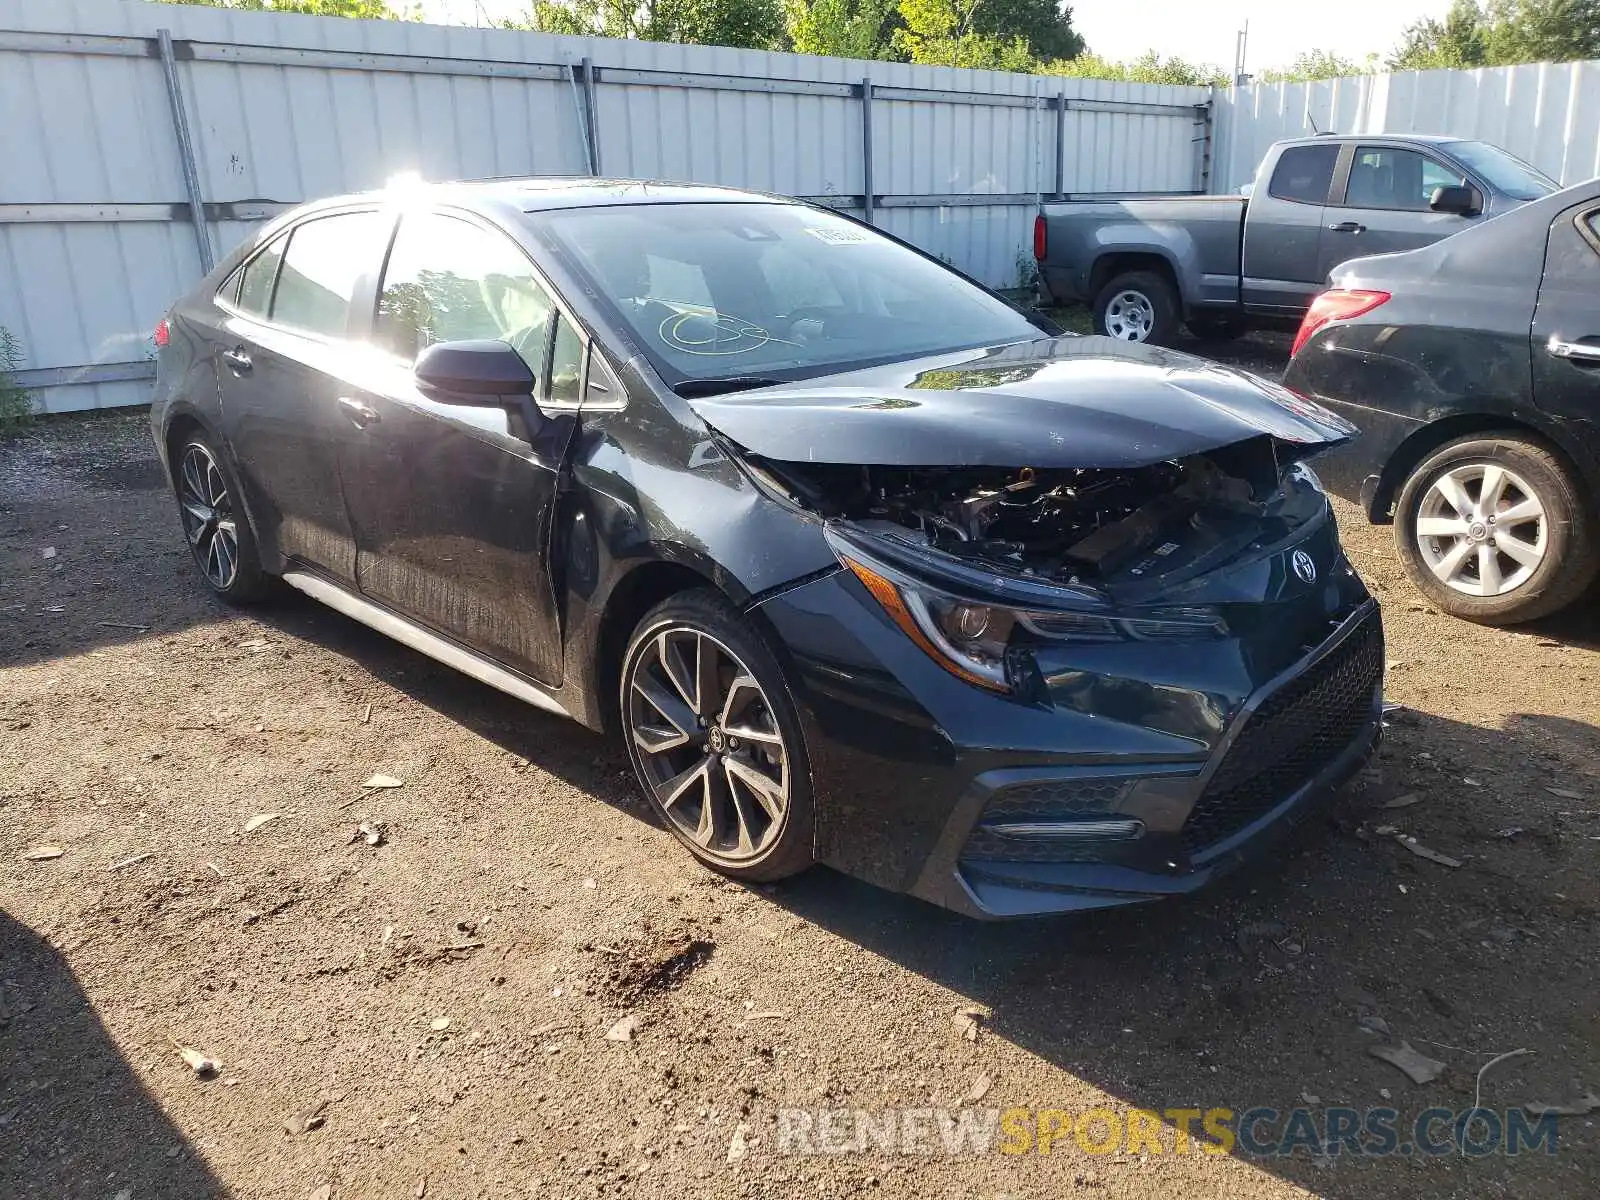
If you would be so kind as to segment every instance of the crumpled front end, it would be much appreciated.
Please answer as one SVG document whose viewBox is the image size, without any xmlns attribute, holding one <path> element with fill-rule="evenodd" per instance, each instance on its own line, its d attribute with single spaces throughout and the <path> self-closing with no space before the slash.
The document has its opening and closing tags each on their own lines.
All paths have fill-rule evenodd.
<svg viewBox="0 0 1600 1200">
<path fill-rule="evenodd" d="M 813 750 L 819 855 L 839 869 L 977 916 L 1015 916 L 1105 907 L 1191 892 L 1271 842 L 1363 763 L 1380 729 L 1383 635 L 1378 607 L 1342 554 L 1332 513 L 1312 473 L 1265 435 L 1190 457 L 1129 469 L 1011 470 L 822 466 L 747 458 L 754 476 L 770 491 L 828 518 L 827 537 L 844 570 L 770 598 L 759 608 L 786 643 Z"/>
</svg>

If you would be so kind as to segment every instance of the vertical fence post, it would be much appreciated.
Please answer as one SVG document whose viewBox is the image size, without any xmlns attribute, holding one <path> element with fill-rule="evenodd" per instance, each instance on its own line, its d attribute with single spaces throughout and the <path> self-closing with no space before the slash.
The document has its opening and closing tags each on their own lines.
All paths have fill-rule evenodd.
<svg viewBox="0 0 1600 1200">
<path fill-rule="evenodd" d="M 1203 105 L 1197 106 L 1197 123 L 1203 124 L 1203 132 L 1201 138 L 1201 155 L 1199 167 L 1199 190 L 1201 194 L 1209 194 L 1213 168 L 1215 121 L 1216 90 L 1213 85 L 1211 98 Z"/>
<path fill-rule="evenodd" d="M 873 224 L 875 204 L 872 101 L 873 97 L 873 84 L 869 77 L 863 79 L 861 86 L 862 144 L 863 165 L 864 219 L 869 224 Z"/>
<path fill-rule="evenodd" d="M 598 127 L 596 97 L 596 76 L 592 57 L 585 56 L 582 62 L 583 82 L 590 174 L 597 177 L 601 172 L 601 158 L 598 137 Z"/>
<path fill-rule="evenodd" d="M 167 92 L 191 214 L 192 223 L 203 274 L 209 273 L 215 263 L 194 149 L 188 125 L 183 95 L 176 67 L 175 52 L 170 30 L 161 27 L 157 32 L 158 47 L 162 62 Z"/>
<path fill-rule="evenodd" d="M 1067 98 L 1064 92 L 1051 98 L 1055 113 L 1055 148 L 1054 189 L 1055 199 L 1059 201 L 1064 199 L 1066 135 Z"/>
</svg>

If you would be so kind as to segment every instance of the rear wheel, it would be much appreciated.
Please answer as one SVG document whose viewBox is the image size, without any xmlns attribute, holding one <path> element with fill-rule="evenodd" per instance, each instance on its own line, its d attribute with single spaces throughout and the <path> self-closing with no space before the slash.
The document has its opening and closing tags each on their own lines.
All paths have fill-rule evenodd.
<svg viewBox="0 0 1600 1200">
<path fill-rule="evenodd" d="M 261 565 L 253 535 L 239 502 L 240 490 L 225 461 L 205 436 L 197 434 L 181 443 L 174 465 L 174 485 L 184 531 L 195 561 L 211 590 L 228 603 L 244 605 L 258 600 L 267 592 L 269 581 Z"/>
<path fill-rule="evenodd" d="M 1396 548 L 1414 581 L 1441 609 L 1464 619 L 1495 625 L 1534 620 L 1566 606 L 1586 589 L 1600 567 L 1592 522 L 1584 506 L 1582 489 L 1568 466 L 1546 447 L 1522 438 L 1473 436 L 1452 442 L 1434 452 L 1415 469 L 1402 490 L 1396 512 Z"/>
<path fill-rule="evenodd" d="M 1096 333 L 1136 343 L 1172 344 L 1178 329 L 1178 300 L 1171 284 L 1161 275 L 1148 271 L 1135 271 L 1118 275 L 1107 282 L 1097 295 L 1093 307 Z"/>
<path fill-rule="evenodd" d="M 621 725 L 639 781 L 664 824 L 701 862 L 730 877 L 751 882 L 775 880 L 800 872 L 814 863 L 811 776 L 798 713 L 779 665 L 759 635 L 718 593 L 703 589 L 670 598 L 647 614 L 634 633 L 624 660 L 621 687 Z"/>
</svg>

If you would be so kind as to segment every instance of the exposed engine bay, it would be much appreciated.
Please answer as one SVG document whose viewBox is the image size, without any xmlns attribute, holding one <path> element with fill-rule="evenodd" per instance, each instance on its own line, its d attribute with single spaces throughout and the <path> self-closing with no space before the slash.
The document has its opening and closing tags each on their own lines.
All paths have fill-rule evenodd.
<svg viewBox="0 0 1600 1200">
<path fill-rule="evenodd" d="M 826 517 L 847 520 L 860 530 L 939 551 L 982 567 L 1064 583 L 1100 584 L 1116 579 L 1153 579 L 1183 567 L 1211 566 L 1262 535 L 1284 490 L 1277 443 L 1264 436 L 1203 454 L 1133 469 L 930 468 L 760 462 L 761 470 L 781 483 L 791 498 Z"/>
</svg>

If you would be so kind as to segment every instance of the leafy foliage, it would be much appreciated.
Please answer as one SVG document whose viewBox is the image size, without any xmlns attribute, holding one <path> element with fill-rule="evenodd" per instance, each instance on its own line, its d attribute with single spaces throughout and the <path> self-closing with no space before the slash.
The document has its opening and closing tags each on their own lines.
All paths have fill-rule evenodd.
<svg viewBox="0 0 1600 1200">
<path fill-rule="evenodd" d="M 645 0 L 641 3 L 628 0 L 535 0 L 526 22 L 506 22 L 510 26 L 550 33 L 637 39 L 651 41 L 764 49 L 776 49 L 783 43 L 784 19 L 778 0 Z"/>
<path fill-rule="evenodd" d="M 20 370 L 22 359 L 21 347 L 14 335 L 5 326 L 0 326 L 0 434 L 30 421 L 33 411 L 30 395 L 17 379 L 15 374 Z"/>
<path fill-rule="evenodd" d="M 1457 0 L 1445 18 L 1420 21 L 1410 26 L 1387 64 L 1396 71 L 1497 66 L 1536 62 L 1568 62 L 1600 57 L 1600 0 L 1489 0 Z"/>
<path fill-rule="evenodd" d="M 1230 76 L 1221 68 L 1211 64 L 1192 64 L 1176 57 L 1163 59 L 1153 50 L 1134 62 L 1118 63 L 1086 51 L 1077 57 L 1049 62 L 1040 67 L 1041 73 L 1076 78 L 1097 79 L 1141 83 L 1227 87 Z"/>
<path fill-rule="evenodd" d="M 1289 82 L 1303 82 L 1376 73 L 1379 69 L 1378 56 L 1374 53 L 1361 63 L 1324 50 L 1302 52 L 1288 67 L 1264 70 L 1259 78 L 1262 83 Z"/>
<path fill-rule="evenodd" d="M 787 31 L 793 49 L 799 53 L 867 60 L 891 58 L 894 31 L 903 27 L 897 0 L 789 0 L 785 12 Z"/>
<path fill-rule="evenodd" d="M 369 19 L 402 19 L 413 15 L 396 12 L 381 0 L 160 0 L 165 3 L 219 7 L 245 11 L 289 12 L 310 15 Z"/>
</svg>

